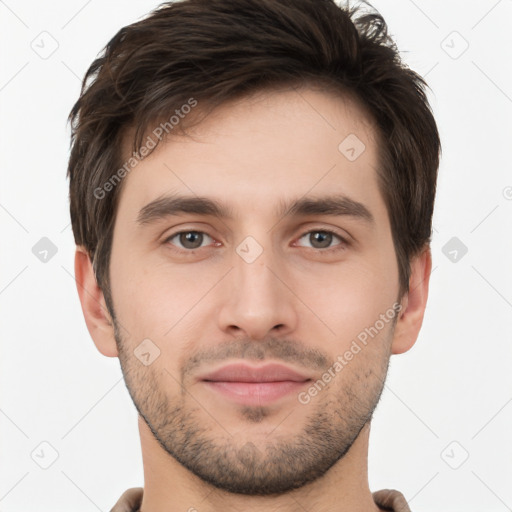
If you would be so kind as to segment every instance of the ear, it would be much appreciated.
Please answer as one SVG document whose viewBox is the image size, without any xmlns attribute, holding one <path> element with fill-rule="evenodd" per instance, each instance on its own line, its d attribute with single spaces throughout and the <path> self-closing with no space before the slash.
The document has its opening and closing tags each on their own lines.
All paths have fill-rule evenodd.
<svg viewBox="0 0 512 512">
<path fill-rule="evenodd" d="M 97 283 L 90 258 L 88 252 L 81 246 L 77 246 L 75 254 L 75 279 L 83 313 L 88 330 L 98 350 L 104 355 L 110 357 L 117 357 L 118 353 L 114 335 L 114 325 L 107 308 L 103 293 Z"/>
<path fill-rule="evenodd" d="M 402 306 L 397 320 L 391 349 L 393 354 L 399 354 L 408 351 L 415 343 L 419 334 L 423 319 L 427 301 L 432 262 L 430 246 L 426 246 L 420 253 L 411 260 L 411 272 L 409 282 L 409 291 L 403 297 L 401 301 Z"/>
</svg>

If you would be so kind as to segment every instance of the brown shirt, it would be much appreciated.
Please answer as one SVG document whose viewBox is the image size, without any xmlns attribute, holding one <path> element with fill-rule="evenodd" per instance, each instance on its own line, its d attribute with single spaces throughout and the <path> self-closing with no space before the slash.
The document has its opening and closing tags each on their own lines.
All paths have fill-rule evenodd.
<svg viewBox="0 0 512 512">
<path fill-rule="evenodd" d="M 382 510 L 394 512 L 411 512 L 411 511 L 405 498 L 399 491 L 390 489 L 384 489 L 372 493 L 375 504 L 381 508 Z M 124 492 L 111 510 L 110 512 L 139 512 L 139 508 L 142 501 L 143 492 L 143 488 L 140 487 L 136 488 L 131 488 Z"/>
</svg>

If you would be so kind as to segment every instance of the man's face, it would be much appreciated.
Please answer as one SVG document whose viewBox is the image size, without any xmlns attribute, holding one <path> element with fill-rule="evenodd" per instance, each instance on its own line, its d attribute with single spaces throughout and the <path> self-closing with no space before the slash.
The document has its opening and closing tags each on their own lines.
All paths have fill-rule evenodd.
<svg viewBox="0 0 512 512">
<path fill-rule="evenodd" d="M 348 451 L 373 412 L 382 390 L 391 350 L 394 322 L 389 314 L 399 295 L 398 270 L 388 215 L 377 184 L 377 147 L 372 129 L 356 106 L 329 94 L 308 90 L 270 93 L 221 107 L 193 130 L 193 138 L 172 137 L 126 176 L 115 223 L 110 269 L 112 297 L 116 320 L 116 340 L 125 380 L 136 407 L 162 447 L 190 471 L 216 487 L 238 493 L 263 495 L 286 492 L 319 478 Z M 254 366 L 277 362 L 300 372 L 306 381 L 278 385 L 206 383 L 205 375 L 232 362 Z M 187 211 L 159 217 L 156 208 L 143 208 L 151 202 L 175 195 L 205 198 L 223 204 L 231 215 L 224 217 Z M 326 197 L 350 199 L 344 212 L 290 211 L 284 206 L 303 199 L 322 199 Z"/>
</svg>

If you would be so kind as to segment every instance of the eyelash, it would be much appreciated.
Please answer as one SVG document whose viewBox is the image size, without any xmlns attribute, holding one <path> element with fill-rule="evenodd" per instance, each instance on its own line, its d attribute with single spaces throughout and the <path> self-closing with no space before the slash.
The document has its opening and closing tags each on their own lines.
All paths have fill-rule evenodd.
<svg viewBox="0 0 512 512">
<path fill-rule="evenodd" d="M 305 247 L 323 253 L 329 253 L 338 251 L 343 249 L 350 245 L 346 239 L 333 230 L 327 229 L 314 229 L 306 232 L 301 235 L 298 240 L 302 239 L 303 237 L 312 233 L 326 233 L 332 235 L 340 240 L 340 243 L 328 248 L 322 249 L 317 249 L 313 247 Z M 183 233 L 197 233 L 206 235 L 213 239 L 214 238 L 202 231 L 190 229 L 176 232 L 170 235 L 164 240 L 164 244 L 169 244 L 172 239 Z M 182 249 L 178 247 L 173 247 L 171 249 L 181 253 L 185 252 L 192 253 L 200 249 L 204 249 L 206 247 L 199 247 L 195 249 Z M 169 245 L 174 246 L 174 243 Z"/>
</svg>

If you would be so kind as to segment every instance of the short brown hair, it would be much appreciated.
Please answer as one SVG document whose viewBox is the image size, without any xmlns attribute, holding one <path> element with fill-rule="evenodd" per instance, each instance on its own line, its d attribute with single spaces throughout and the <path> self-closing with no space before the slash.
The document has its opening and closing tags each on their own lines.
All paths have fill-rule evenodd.
<svg viewBox="0 0 512 512">
<path fill-rule="evenodd" d="M 92 260 L 96 278 L 111 310 L 109 267 L 114 223 L 122 182 L 99 199 L 96 191 L 105 185 L 121 165 L 123 139 L 130 128 L 133 151 L 139 153 L 148 129 L 194 98 L 201 111 L 261 90 L 314 83 L 355 97 L 371 116 L 378 131 L 380 163 L 378 172 L 379 186 L 388 210 L 398 265 L 401 294 L 409 290 L 410 259 L 430 243 L 438 166 L 441 148 L 437 128 L 425 92 L 427 85 L 421 77 L 403 64 L 383 18 L 375 10 L 363 11 L 359 8 L 341 8 L 332 0 L 182 0 L 163 4 L 144 19 L 119 30 L 91 65 L 84 78 L 80 95 L 69 116 L 71 124 L 71 151 L 67 174 L 70 180 L 70 214 L 76 244 L 84 246 Z M 192 115 L 179 123 L 180 132 L 192 123 Z"/>
</svg>

